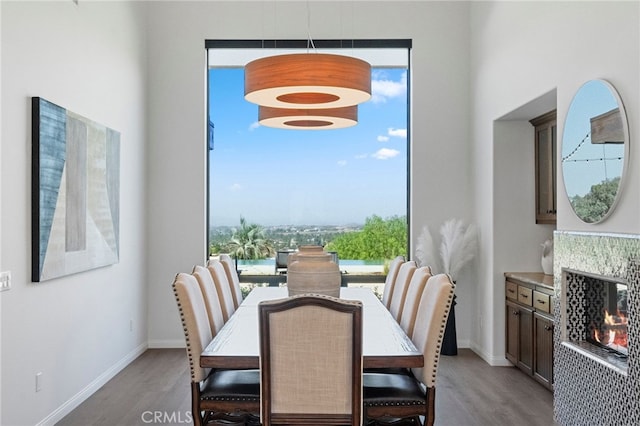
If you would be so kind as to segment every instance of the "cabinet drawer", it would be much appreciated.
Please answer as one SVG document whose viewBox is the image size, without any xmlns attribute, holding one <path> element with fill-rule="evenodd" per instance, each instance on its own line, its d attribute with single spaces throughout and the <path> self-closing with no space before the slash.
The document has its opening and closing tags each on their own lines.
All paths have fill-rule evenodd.
<svg viewBox="0 0 640 426">
<path fill-rule="evenodd" d="M 509 281 L 506 281 L 506 298 L 514 300 L 518 300 L 518 288 L 517 284 L 514 283 Z"/>
<path fill-rule="evenodd" d="M 533 295 L 533 305 L 536 309 L 547 313 L 551 312 L 550 300 L 550 296 L 544 293 L 539 292 L 534 290 Z"/>
<path fill-rule="evenodd" d="M 518 286 L 518 302 L 523 304 L 525 305 L 532 306 L 532 294 L 533 290 L 529 288 L 522 286 Z"/>
</svg>

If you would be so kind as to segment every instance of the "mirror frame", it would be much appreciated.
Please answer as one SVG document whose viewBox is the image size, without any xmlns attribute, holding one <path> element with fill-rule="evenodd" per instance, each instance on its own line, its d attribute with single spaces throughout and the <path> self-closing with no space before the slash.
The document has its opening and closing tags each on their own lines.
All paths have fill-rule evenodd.
<svg viewBox="0 0 640 426">
<path fill-rule="evenodd" d="M 566 183 L 564 166 L 560 160 L 560 165 L 562 172 L 562 180 L 567 200 L 574 214 L 582 222 L 586 224 L 592 225 L 601 223 L 611 215 L 620 200 L 625 184 L 629 160 L 630 142 L 628 122 L 628 118 L 621 98 L 615 87 L 608 81 L 604 79 L 592 79 L 583 83 L 574 94 L 567 110 L 564 121 L 563 127 L 562 140 L 560 146 L 560 159 L 562 159 L 562 151 L 564 146 L 567 120 L 576 97 L 587 84 L 594 82 L 600 82 L 607 88 L 617 103 L 619 109 L 622 122 L 622 128 L 624 136 L 624 145 L 621 175 L 619 184 L 613 201 L 604 215 L 599 220 L 592 222 L 588 222 L 578 215 L 567 190 Z"/>
</svg>

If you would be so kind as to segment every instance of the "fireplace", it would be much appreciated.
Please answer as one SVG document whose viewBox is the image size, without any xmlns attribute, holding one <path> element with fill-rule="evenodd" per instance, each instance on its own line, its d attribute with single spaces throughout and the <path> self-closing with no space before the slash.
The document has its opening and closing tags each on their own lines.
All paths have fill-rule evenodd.
<svg viewBox="0 0 640 426">
<path fill-rule="evenodd" d="M 569 319 L 568 341 L 623 370 L 627 369 L 626 360 L 628 356 L 628 286 L 624 279 L 604 276 L 564 268 L 563 273 L 563 280 L 565 284 L 568 310 L 567 315 Z"/>
<path fill-rule="evenodd" d="M 619 419 L 617 425 L 640 425 L 640 288 L 640 235 L 607 234 L 555 231 L 554 236 L 554 284 L 556 301 L 554 312 L 555 321 L 554 346 L 554 418 L 559 425 L 612 424 L 612 419 Z"/>
<path fill-rule="evenodd" d="M 615 282 L 603 279 L 595 279 L 592 286 L 593 290 L 584 296 L 587 306 L 586 314 L 587 330 L 586 340 L 591 343 L 608 351 L 621 358 L 626 358 L 628 354 L 628 316 L 627 299 L 628 293 L 626 283 Z"/>
</svg>

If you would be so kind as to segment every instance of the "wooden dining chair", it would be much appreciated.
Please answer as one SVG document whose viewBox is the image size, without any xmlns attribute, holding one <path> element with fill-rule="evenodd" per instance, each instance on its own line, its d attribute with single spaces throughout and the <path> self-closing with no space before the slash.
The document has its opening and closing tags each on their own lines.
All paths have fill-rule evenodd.
<svg viewBox="0 0 640 426">
<path fill-rule="evenodd" d="M 358 301 L 338 299 L 330 296 L 302 294 L 284 299 L 262 302 L 258 305 L 260 328 L 260 363 L 262 392 L 261 401 L 261 419 L 263 426 L 278 425 L 361 425 L 362 415 L 362 303 Z"/>
<path fill-rule="evenodd" d="M 423 353 L 424 366 L 420 368 L 411 368 L 411 374 L 376 373 L 365 373 L 363 377 L 363 404 L 367 421 L 379 421 L 384 424 L 387 419 L 399 424 L 398 419 L 409 419 L 415 424 L 432 426 L 435 418 L 435 385 L 441 346 L 447 318 L 452 303 L 455 287 L 448 275 L 438 274 L 429 278 L 421 297 L 415 322 L 412 339 L 417 348 Z"/>
<path fill-rule="evenodd" d="M 218 293 L 210 271 L 205 266 L 196 265 L 193 269 L 192 274 L 196 279 L 202 292 L 208 315 L 212 336 L 215 336 L 225 323 Z"/>
<path fill-rule="evenodd" d="M 409 283 L 407 289 L 404 303 L 401 309 L 400 324 L 403 329 L 408 336 L 412 336 L 420 300 L 428 279 L 432 276 L 431 269 L 429 266 L 423 266 L 418 268 L 415 270 Z"/>
<path fill-rule="evenodd" d="M 207 264 L 207 267 L 212 277 L 219 296 L 222 312 L 225 323 L 235 311 L 235 305 L 234 307 L 233 297 L 224 267 L 220 261 L 216 259 L 210 259 Z"/>
<path fill-rule="evenodd" d="M 200 367 L 200 355 L 212 338 L 204 299 L 196 278 L 191 274 L 181 273 L 176 276 L 172 286 L 177 303 L 184 332 L 190 371 L 191 393 L 191 407 L 194 425 L 199 426 L 209 424 L 259 424 L 260 394 L 259 370 L 214 370 Z"/>
<path fill-rule="evenodd" d="M 234 307 L 237 309 L 242 302 L 243 298 L 238 274 L 234 260 L 227 254 L 219 254 L 219 260 L 222 264 L 226 273 L 228 281 L 230 285 L 234 303 Z"/>
<path fill-rule="evenodd" d="M 404 256 L 397 256 L 391 261 L 384 285 L 383 290 L 382 298 L 382 302 L 388 310 L 390 305 L 393 289 L 397 276 L 400 266 L 405 260 Z"/>
<path fill-rule="evenodd" d="M 417 268 L 416 262 L 412 260 L 405 262 L 400 266 L 393 290 L 392 298 L 390 303 L 389 310 L 395 319 L 399 322 L 401 321 L 402 309 L 405 301 L 407 288 L 415 271 Z"/>
</svg>

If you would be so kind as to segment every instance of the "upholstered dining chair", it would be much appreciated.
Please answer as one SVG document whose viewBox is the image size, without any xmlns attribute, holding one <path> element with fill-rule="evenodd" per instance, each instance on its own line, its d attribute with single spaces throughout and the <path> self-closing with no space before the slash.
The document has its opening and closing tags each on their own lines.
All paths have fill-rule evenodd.
<svg viewBox="0 0 640 426">
<path fill-rule="evenodd" d="M 362 425 L 362 302 L 340 299 L 323 295 L 302 294 L 283 299 L 262 302 L 258 305 L 260 330 L 261 412 L 262 425 Z"/>
<path fill-rule="evenodd" d="M 409 283 L 407 289 L 404 303 L 401 309 L 400 324 L 403 329 L 408 336 L 412 336 L 417 312 L 420 300 L 428 279 L 432 276 L 431 268 L 427 266 L 416 268 Z"/>
<path fill-rule="evenodd" d="M 204 299 L 196 278 L 191 274 L 179 273 L 175 278 L 172 286 L 177 303 L 185 336 L 191 383 L 191 407 L 194 425 L 199 426 L 209 424 L 259 424 L 258 414 L 260 407 L 260 395 L 259 370 L 213 370 L 200 367 L 200 354 L 212 338 Z"/>
<path fill-rule="evenodd" d="M 406 292 L 412 277 L 417 267 L 416 262 L 412 260 L 405 262 L 400 266 L 393 290 L 389 310 L 395 319 L 399 322 L 401 321 L 402 310 L 405 300 Z"/>
<path fill-rule="evenodd" d="M 400 266 L 405 260 L 404 256 L 397 256 L 391 261 L 384 285 L 383 287 L 382 302 L 387 309 L 389 308 L 394 285 L 397 277 L 398 271 Z"/>
<path fill-rule="evenodd" d="M 243 300 L 241 288 L 238 274 L 236 268 L 235 263 L 231 257 L 227 254 L 220 254 L 219 259 L 223 266 L 225 270 L 229 284 L 230 284 L 235 308 L 237 309 Z"/>
<path fill-rule="evenodd" d="M 235 311 L 233 297 L 224 267 L 220 261 L 216 259 L 210 259 L 207 264 L 207 267 L 212 277 L 219 296 L 221 306 L 224 320 L 226 322 Z"/>
<path fill-rule="evenodd" d="M 411 369 L 411 374 L 375 373 L 365 373 L 363 377 L 363 404 L 367 421 L 383 421 L 390 419 L 410 419 L 416 424 L 433 425 L 435 417 L 435 386 L 441 346 L 447 318 L 452 302 L 455 287 L 448 275 L 438 274 L 429 278 L 420 300 L 412 337 L 414 344 L 424 355 L 424 367 Z M 425 419 L 423 424 L 420 415 Z"/>
<path fill-rule="evenodd" d="M 202 292 L 207 312 L 212 336 L 215 336 L 225 323 L 218 293 L 210 271 L 205 266 L 195 265 L 192 274 L 196 279 Z"/>
</svg>

